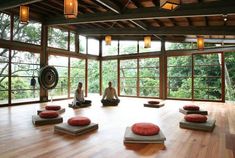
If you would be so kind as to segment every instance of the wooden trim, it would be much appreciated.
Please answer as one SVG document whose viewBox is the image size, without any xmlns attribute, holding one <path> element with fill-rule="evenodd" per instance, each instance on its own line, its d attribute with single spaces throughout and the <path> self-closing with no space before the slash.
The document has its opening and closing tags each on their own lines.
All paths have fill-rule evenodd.
<svg viewBox="0 0 235 158">
<path fill-rule="evenodd" d="M 140 95 L 140 87 L 139 83 L 140 85 L 139 74 L 139 58 L 137 58 L 137 68 L 136 66 L 137 72 L 137 77 L 136 75 L 137 81 L 136 79 L 137 83 L 136 81 L 137 86 L 136 84 L 136 88 L 137 94 L 136 92 L 138 98 Z"/>
<path fill-rule="evenodd" d="M 68 34 L 67 38 L 68 42 L 67 45 L 68 43 L 67 47 L 67 50 L 70 51 L 70 30 L 67 30 Z"/>
<path fill-rule="evenodd" d="M 12 87 L 11 75 L 12 71 L 11 66 L 12 57 L 11 59 L 12 54 L 12 50 L 10 49 L 8 49 L 9 53 L 8 51 L 9 56 L 9 60 L 8 63 L 9 63 L 8 67 L 9 65 L 8 70 L 9 70 L 8 73 L 8 102 L 10 106 L 12 105 L 11 101 L 12 97 L 11 92 L 12 88 L 11 85 Z"/>
<path fill-rule="evenodd" d="M 85 59 L 85 97 L 89 96 L 88 95 L 88 59 Z"/>
<path fill-rule="evenodd" d="M 192 61 L 191 62 L 192 65 L 191 70 L 191 91 L 192 89 L 191 97 L 193 101 L 194 99 L 194 55 L 192 55 L 191 58 Z"/>
<path fill-rule="evenodd" d="M 79 41 L 79 36 L 77 32 L 75 34 L 75 52 L 76 54 L 80 54 L 79 51 L 80 46 Z"/>
<path fill-rule="evenodd" d="M 68 86 L 68 98 L 70 98 L 71 88 L 71 80 L 70 82 L 71 76 L 71 68 L 70 70 L 71 64 L 71 59 L 72 58 L 68 57 L 68 84 L 67 82 Z"/>
<path fill-rule="evenodd" d="M 118 96 L 120 96 L 120 59 L 118 59 L 117 62 L 117 72 L 118 86 L 117 84 L 118 92 Z"/>
<path fill-rule="evenodd" d="M 99 63 L 99 94 L 102 95 L 102 88 L 103 90 L 102 83 L 103 79 L 102 78 L 102 71 L 103 67 L 102 64 L 102 60 L 100 60 Z"/>
</svg>

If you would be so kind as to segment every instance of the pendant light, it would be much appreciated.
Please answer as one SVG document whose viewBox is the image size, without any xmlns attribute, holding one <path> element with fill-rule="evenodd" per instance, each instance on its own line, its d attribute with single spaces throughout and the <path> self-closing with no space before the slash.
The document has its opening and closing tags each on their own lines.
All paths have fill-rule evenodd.
<svg viewBox="0 0 235 158">
<path fill-rule="evenodd" d="M 160 0 L 160 8 L 168 10 L 175 10 L 180 4 L 180 0 Z"/>
<path fill-rule="evenodd" d="M 29 20 L 29 7 L 27 6 L 20 6 L 20 18 L 19 16 L 20 20 L 20 23 L 24 24 L 28 24 Z"/>
<path fill-rule="evenodd" d="M 78 1 L 76 0 L 64 0 L 64 13 L 65 17 L 69 19 L 72 18 L 76 18 L 78 13 Z"/>
</svg>

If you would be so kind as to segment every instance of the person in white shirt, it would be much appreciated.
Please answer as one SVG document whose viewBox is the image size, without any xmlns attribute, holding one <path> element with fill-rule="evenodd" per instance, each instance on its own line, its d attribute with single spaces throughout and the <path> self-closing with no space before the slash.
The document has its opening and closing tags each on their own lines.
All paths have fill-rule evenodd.
<svg viewBox="0 0 235 158">
<path fill-rule="evenodd" d="M 82 104 L 89 104 L 92 102 L 89 100 L 85 100 L 84 97 L 84 93 L 82 89 L 82 83 L 80 82 L 79 81 L 78 86 L 75 92 L 74 98 L 72 104 L 72 106 L 80 106 Z"/>
<path fill-rule="evenodd" d="M 114 103 L 118 104 L 120 101 L 116 93 L 115 87 L 114 89 L 112 86 L 112 82 L 109 82 L 108 84 L 109 86 L 105 89 L 101 102 L 104 104 Z"/>
</svg>

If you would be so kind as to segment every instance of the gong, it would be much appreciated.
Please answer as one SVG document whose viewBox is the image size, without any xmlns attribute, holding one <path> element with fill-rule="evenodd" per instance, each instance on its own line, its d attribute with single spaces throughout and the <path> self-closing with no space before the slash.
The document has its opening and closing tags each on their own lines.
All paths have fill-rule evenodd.
<svg viewBox="0 0 235 158">
<path fill-rule="evenodd" d="M 46 66 L 42 68 L 41 68 L 39 72 L 39 76 L 38 79 L 40 86 L 41 86 L 45 89 L 51 89 L 55 88 L 57 84 L 59 79 L 57 69 L 56 71 L 55 67 L 51 66 Z"/>
</svg>

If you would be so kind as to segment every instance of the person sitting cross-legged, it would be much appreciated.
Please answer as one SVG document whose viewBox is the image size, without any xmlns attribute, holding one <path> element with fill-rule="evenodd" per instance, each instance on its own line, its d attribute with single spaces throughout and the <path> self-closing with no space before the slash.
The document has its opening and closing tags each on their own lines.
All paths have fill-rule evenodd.
<svg viewBox="0 0 235 158">
<path fill-rule="evenodd" d="M 79 82 L 78 86 L 75 92 L 74 98 L 72 103 L 72 107 L 76 107 L 77 105 L 77 107 L 81 106 L 85 104 L 91 104 L 91 101 L 89 100 L 85 100 L 84 97 L 84 93 L 82 89 L 82 84 L 83 83 Z"/>
<path fill-rule="evenodd" d="M 112 86 L 112 82 L 109 82 L 108 85 L 109 85 L 105 90 L 104 95 L 103 93 L 103 97 L 101 101 L 102 102 L 104 106 L 111 105 L 118 105 L 118 104 L 120 101 L 116 93 L 115 87 L 114 89 Z"/>
</svg>

